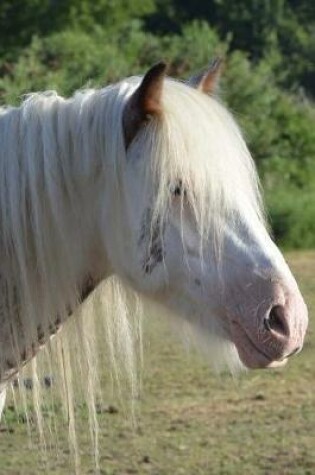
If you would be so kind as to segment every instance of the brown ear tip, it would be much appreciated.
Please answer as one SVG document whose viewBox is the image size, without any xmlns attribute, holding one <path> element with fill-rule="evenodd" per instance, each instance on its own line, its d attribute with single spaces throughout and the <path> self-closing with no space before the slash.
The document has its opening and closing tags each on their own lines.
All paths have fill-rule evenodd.
<svg viewBox="0 0 315 475">
<path fill-rule="evenodd" d="M 151 88 L 152 86 L 156 86 L 156 84 L 160 84 L 161 85 L 166 74 L 167 66 L 166 62 L 161 61 L 152 66 L 149 70 L 145 75 L 142 82 L 142 86 L 141 87 L 140 85 L 140 90 L 143 85 L 144 89 L 148 88 L 147 87 Z"/>
<path fill-rule="evenodd" d="M 158 74 L 166 74 L 166 73 L 168 69 L 168 65 L 165 61 L 161 61 L 157 63 L 150 69 L 153 71 Z"/>
</svg>

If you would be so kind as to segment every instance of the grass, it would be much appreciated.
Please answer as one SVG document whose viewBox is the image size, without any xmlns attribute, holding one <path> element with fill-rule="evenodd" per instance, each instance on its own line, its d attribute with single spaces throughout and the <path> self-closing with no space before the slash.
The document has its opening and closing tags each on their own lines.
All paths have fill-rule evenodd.
<svg viewBox="0 0 315 475">
<path fill-rule="evenodd" d="M 108 391 L 106 401 L 99 414 L 101 429 L 101 474 L 107 475 L 147 474 L 154 475 L 209 475 L 213 474 L 240 475 L 310 475 L 315 473 L 315 296 L 315 252 L 297 252 L 287 256 L 309 306 L 311 322 L 304 350 L 282 370 L 249 372 L 236 379 L 226 374 L 219 376 L 213 374 L 207 364 L 196 354 L 187 352 L 165 324 L 157 319 L 150 319 L 145 326 L 145 360 L 142 397 L 137 403 L 139 411 L 137 427 L 132 426 L 121 403 Z M 57 456 L 53 449 L 47 452 L 49 459 L 46 465 L 39 460 L 37 440 L 35 435 L 31 444 L 26 433 L 25 419 L 22 414 L 16 414 L 9 405 L 5 411 L 6 419 L 0 430 L 0 475 L 27 475 L 43 473 L 46 466 L 46 473 L 63 475 L 73 473 L 73 469 L 69 468 L 69 453 L 66 443 L 67 435 L 65 426 L 58 436 L 60 449 Z M 93 465 L 89 451 L 86 407 L 77 408 L 79 424 L 80 442 L 83 474 L 93 473 Z M 61 427 L 60 407 L 46 409 L 46 418 L 54 412 L 57 422 Z"/>
</svg>

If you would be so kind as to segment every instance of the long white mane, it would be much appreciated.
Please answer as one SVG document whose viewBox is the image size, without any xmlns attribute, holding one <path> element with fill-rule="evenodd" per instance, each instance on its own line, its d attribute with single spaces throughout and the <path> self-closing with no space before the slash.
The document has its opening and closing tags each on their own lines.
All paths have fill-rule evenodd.
<svg viewBox="0 0 315 475">
<path fill-rule="evenodd" d="M 93 255 L 95 241 L 106 227 L 112 239 L 122 240 L 118 222 L 103 225 L 102 207 L 113 206 L 107 201 L 109 196 L 116 196 L 119 204 L 126 156 L 122 124 L 123 112 L 128 99 L 139 84 L 140 78 L 130 78 L 117 85 L 98 90 L 83 90 L 67 100 L 52 92 L 28 95 L 20 107 L 0 109 L 0 250 L 1 256 L 0 285 L 0 385 L 6 383 L 23 364 L 32 357 L 77 307 L 84 287 L 94 270 L 89 268 Z M 237 227 L 238 212 L 245 209 L 253 219 L 263 220 L 258 181 L 253 162 L 236 124 L 225 108 L 216 100 L 173 80 L 166 80 L 163 94 L 163 120 L 152 120 L 139 134 L 137 141 L 141 144 L 144 156 L 148 157 L 147 181 L 155 186 L 154 218 L 167 216 L 170 185 L 180 179 L 184 187 L 202 239 L 213 235 L 214 239 L 219 238 L 221 224 L 227 215 Z M 99 335 L 99 326 L 103 327 L 111 360 L 120 359 L 135 393 L 135 342 L 142 337 L 138 327 L 132 329 L 123 295 L 125 291 L 124 284 L 117 278 L 109 280 L 102 294 L 102 313 L 107 313 L 107 318 L 99 317 L 96 324 L 92 319 L 93 310 L 75 319 L 71 333 L 65 331 L 55 343 L 57 358 L 48 350 L 45 355 L 52 366 L 59 361 L 60 389 L 69 420 L 70 438 L 75 449 L 74 411 L 73 392 L 70 388 L 73 377 L 70 361 L 71 347 L 78 355 L 80 350 L 83 358 L 73 362 L 82 378 L 82 390 L 89 403 L 92 441 L 97 444 L 95 402 L 98 395 L 97 348 L 105 343 Z M 43 423 L 40 412 L 40 385 L 34 392 L 40 431 Z M 94 228 L 99 220 L 99 229 Z M 119 371 L 114 364 L 117 377 Z"/>
</svg>

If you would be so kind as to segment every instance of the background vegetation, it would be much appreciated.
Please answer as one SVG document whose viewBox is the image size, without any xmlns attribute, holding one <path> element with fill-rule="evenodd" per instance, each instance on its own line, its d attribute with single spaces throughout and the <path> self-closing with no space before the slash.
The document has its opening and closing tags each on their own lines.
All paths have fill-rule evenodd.
<svg viewBox="0 0 315 475">
<path fill-rule="evenodd" d="M 313 101 L 315 96 L 315 3 L 310 0 L 206 0 L 197 2 L 193 0 L 96 0 L 2 0 L 0 4 L 0 104 L 19 103 L 22 94 L 36 90 L 57 89 L 59 93 L 69 95 L 76 89 L 88 85 L 103 85 L 129 75 L 143 72 L 153 63 L 163 58 L 170 64 L 172 76 L 184 78 L 208 64 L 214 55 L 225 55 L 226 67 L 221 86 L 221 96 L 240 121 L 260 172 L 275 236 L 282 245 L 288 247 L 315 247 L 315 109 Z"/>
</svg>

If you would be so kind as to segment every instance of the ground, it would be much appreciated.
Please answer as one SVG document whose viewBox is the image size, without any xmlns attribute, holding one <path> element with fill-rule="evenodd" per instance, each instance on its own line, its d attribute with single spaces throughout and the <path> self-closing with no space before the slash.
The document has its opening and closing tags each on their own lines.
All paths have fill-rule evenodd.
<svg viewBox="0 0 315 475">
<path fill-rule="evenodd" d="M 165 324 L 155 319 L 148 319 L 145 328 L 145 359 L 142 394 L 137 404 L 137 427 L 126 415 L 128 407 L 117 402 L 117 397 L 107 395 L 105 403 L 99 408 L 101 429 L 101 474 L 106 475 L 148 474 L 153 475 L 216 475 L 220 474 L 283 475 L 310 475 L 315 473 L 315 279 L 315 252 L 289 253 L 287 257 L 300 285 L 310 310 L 310 327 L 303 352 L 292 359 L 283 370 L 253 371 L 236 378 L 226 374 L 216 375 L 200 356 L 187 351 Z M 30 443 L 26 433 L 25 419 L 22 414 L 17 415 L 9 403 L 5 413 L 5 420 L 0 427 L 0 475 L 27 475 L 43 473 L 45 465 L 39 460 L 36 435 Z M 87 412 L 84 406 L 77 409 L 80 422 L 81 470 L 83 474 L 93 473 L 93 464 L 86 441 L 88 437 Z M 63 475 L 74 472 L 68 465 L 69 449 L 60 449 L 58 455 L 51 449 L 47 451 L 46 473 Z M 61 447 L 66 439 L 66 427 L 58 437 Z M 58 406 L 55 411 L 59 419 Z"/>
</svg>

